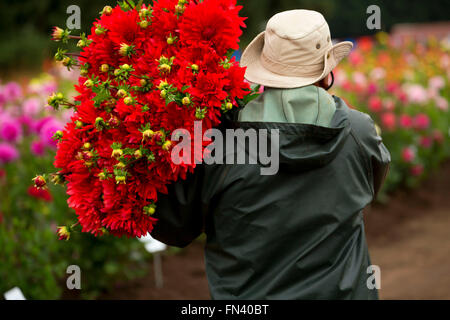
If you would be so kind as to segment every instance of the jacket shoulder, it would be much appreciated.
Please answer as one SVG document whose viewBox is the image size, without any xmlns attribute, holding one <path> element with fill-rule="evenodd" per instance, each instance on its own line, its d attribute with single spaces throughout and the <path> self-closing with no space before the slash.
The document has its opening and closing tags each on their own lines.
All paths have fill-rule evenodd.
<svg viewBox="0 0 450 320">
<path fill-rule="evenodd" d="M 353 133 L 357 135 L 358 138 L 365 141 L 369 140 L 376 139 L 378 135 L 376 128 L 375 123 L 372 118 L 368 114 L 349 108 L 349 119 Z"/>
</svg>

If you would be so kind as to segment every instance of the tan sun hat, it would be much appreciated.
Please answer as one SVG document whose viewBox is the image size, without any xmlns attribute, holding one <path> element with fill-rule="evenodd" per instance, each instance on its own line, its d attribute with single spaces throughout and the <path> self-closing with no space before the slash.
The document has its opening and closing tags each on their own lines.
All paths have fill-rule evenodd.
<svg viewBox="0 0 450 320">
<path fill-rule="evenodd" d="M 344 58 L 348 56 L 353 46 L 351 42 L 342 42 L 333 46 L 329 27 L 323 15 L 316 11 L 304 10 L 293 10 L 279 13 L 272 17 L 267 24 L 266 31 L 258 35 L 250 44 L 242 55 L 241 66 L 247 67 L 245 78 L 251 82 L 274 88 L 296 88 L 313 84 L 327 76 L 338 64 Z"/>
</svg>

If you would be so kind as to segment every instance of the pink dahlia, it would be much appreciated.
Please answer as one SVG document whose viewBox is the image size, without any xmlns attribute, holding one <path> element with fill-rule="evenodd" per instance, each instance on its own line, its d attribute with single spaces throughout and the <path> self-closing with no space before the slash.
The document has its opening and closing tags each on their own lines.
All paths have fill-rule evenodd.
<svg viewBox="0 0 450 320">
<path fill-rule="evenodd" d="M 19 153 L 15 147 L 7 143 L 0 143 L 0 163 L 8 163 L 15 160 L 19 157 Z"/>
</svg>

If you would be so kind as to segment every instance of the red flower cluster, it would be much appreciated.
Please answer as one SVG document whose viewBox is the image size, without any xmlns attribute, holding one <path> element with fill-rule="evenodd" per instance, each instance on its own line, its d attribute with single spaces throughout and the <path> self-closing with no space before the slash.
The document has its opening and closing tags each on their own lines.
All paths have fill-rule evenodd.
<svg viewBox="0 0 450 320">
<path fill-rule="evenodd" d="M 221 114 L 236 106 L 236 98 L 242 99 L 249 91 L 249 86 L 244 81 L 244 71 L 234 59 L 227 59 L 227 53 L 237 48 L 245 19 L 238 16 L 241 7 L 236 5 L 236 0 L 210 0 L 198 1 L 176 0 L 158 0 L 152 6 L 130 9 L 105 7 L 101 17 L 95 22 L 89 37 L 82 37 L 78 45 L 83 48 L 80 59 L 82 75 L 76 88 L 80 95 L 76 97 L 76 111 L 71 122 L 66 125 L 58 145 L 55 167 L 59 168 L 58 179 L 67 181 L 68 205 L 75 210 L 83 231 L 101 235 L 106 230 L 116 236 L 141 237 L 151 232 L 156 221 L 152 216 L 157 208 L 157 193 L 167 193 L 167 185 L 181 178 L 194 169 L 195 164 L 174 165 L 171 159 L 171 150 L 176 142 L 170 140 L 173 131 L 182 127 L 193 133 L 194 121 L 202 121 L 204 131 L 219 124 Z"/>
</svg>

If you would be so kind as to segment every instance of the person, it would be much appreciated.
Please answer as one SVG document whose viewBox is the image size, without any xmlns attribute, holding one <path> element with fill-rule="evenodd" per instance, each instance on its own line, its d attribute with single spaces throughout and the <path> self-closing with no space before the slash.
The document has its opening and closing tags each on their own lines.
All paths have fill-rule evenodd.
<svg viewBox="0 0 450 320">
<path fill-rule="evenodd" d="M 248 81 L 265 86 L 264 92 L 256 99 L 239 109 L 225 121 L 227 127 L 258 130 L 277 129 L 279 133 L 279 171 L 272 175 L 261 175 L 260 168 L 264 164 L 226 164 L 200 165 L 188 179 L 172 184 L 167 195 L 160 195 L 155 216 L 159 220 L 152 233 L 153 237 L 172 246 L 185 247 L 202 233 L 206 233 L 205 260 L 211 299 L 378 299 L 378 292 L 367 284 L 371 265 L 364 228 L 363 209 L 374 200 L 382 185 L 390 162 L 390 155 L 369 116 L 348 107 L 343 100 L 326 92 L 332 84 L 332 71 L 352 50 L 352 42 L 343 42 L 333 45 L 328 24 L 319 12 L 304 10 L 294 10 L 280 13 L 271 18 L 265 31 L 256 37 L 242 55 L 241 65 L 247 67 L 245 76 Z"/>
</svg>

